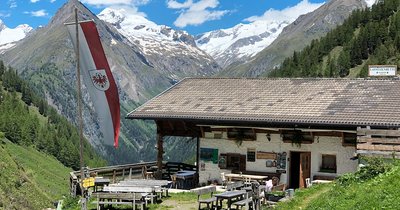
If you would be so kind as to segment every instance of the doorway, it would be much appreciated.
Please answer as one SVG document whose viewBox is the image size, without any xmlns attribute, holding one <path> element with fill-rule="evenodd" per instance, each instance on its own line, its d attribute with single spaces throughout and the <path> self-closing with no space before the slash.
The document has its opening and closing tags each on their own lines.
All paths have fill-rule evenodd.
<svg viewBox="0 0 400 210">
<path fill-rule="evenodd" d="M 306 187 L 306 183 L 305 180 L 306 178 L 310 178 L 311 172 L 311 152 L 291 152 L 290 155 L 290 161 L 289 182 L 289 187 L 294 189 L 297 188 L 302 188 Z"/>
</svg>

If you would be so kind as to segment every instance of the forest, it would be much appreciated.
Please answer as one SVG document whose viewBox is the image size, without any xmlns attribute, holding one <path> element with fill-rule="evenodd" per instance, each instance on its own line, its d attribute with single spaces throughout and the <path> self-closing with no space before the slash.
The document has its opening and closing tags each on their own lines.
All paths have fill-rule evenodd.
<svg viewBox="0 0 400 210">
<path fill-rule="evenodd" d="M 36 94 L 27 82 L 20 78 L 17 70 L 10 67 L 6 67 L 3 61 L 0 62 L 0 137 L 4 136 L 13 143 L 29 147 L 33 147 L 40 151 L 56 157 L 63 165 L 70 167 L 76 170 L 80 168 L 79 147 L 80 143 L 79 138 L 79 133 L 74 125 L 67 121 L 67 119 L 58 114 L 57 110 L 50 106 L 46 100 Z M 92 167 L 105 165 L 106 163 L 94 150 L 86 139 L 84 141 L 84 158 L 85 164 Z"/>
<path fill-rule="evenodd" d="M 303 49 L 301 52 L 294 52 L 290 58 L 285 59 L 281 65 L 270 72 L 268 76 L 273 77 L 329 77 L 333 78 L 342 77 L 348 77 L 354 69 L 353 77 L 368 77 L 368 65 L 383 65 L 387 64 L 398 65 L 400 61 L 400 32 L 400 14 L 399 10 L 400 0 L 383 0 L 369 8 L 354 11 L 346 21 L 335 29 L 327 33 L 327 35 L 317 40 L 313 40 L 311 44 Z"/>
</svg>

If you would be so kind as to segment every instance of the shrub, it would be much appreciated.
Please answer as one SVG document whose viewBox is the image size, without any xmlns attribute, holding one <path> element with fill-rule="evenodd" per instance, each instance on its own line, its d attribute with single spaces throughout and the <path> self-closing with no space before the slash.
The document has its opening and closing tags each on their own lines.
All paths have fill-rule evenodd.
<svg viewBox="0 0 400 210">
<path fill-rule="evenodd" d="M 391 166 L 381 158 L 368 158 L 364 157 L 364 161 L 365 160 L 367 164 L 359 169 L 356 173 L 352 174 L 345 174 L 340 177 L 339 178 L 337 182 L 340 185 L 348 185 L 352 183 L 358 183 L 366 181 L 371 179 L 377 176 L 390 170 Z"/>
</svg>

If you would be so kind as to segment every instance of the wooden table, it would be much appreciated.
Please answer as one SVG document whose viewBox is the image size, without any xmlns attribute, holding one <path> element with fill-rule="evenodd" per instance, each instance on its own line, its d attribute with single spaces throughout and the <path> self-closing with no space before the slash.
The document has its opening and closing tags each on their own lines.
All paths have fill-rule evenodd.
<svg viewBox="0 0 400 210">
<path fill-rule="evenodd" d="M 193 182 L 197 181 L 195 179 L 196 175 L 196 171 L 179 171 L 174 175 L 176 175 L 177 181 L 178 183 L 179 181 L 179 186 L 180 186 L 184 189 L 189 189 L 195 187 L 196 184 Z"/>
<path fill-rule="evenodd" d="M 254 180 L 259 181 L 263 181 L 269 178 L 268 177 L 268 176 L 255 175 L 243 174 L 237 174 L 232 173 L 228 174 L 225 174 L 225 176 L 228 180 L 229 182 L 233 180 L 231 179 L 243 180 L 247 178 L 249 182 L 250 181 Z"/>
<path fill-rule="evenodd" d="M 225 199 L 227 199 L 227 209 L 229 210 L 231 209 L 232 199 L 233 199 L 244 196 L 246 192 L 247 191 L 242 190 L 238 191 L 228 191 L 221 193 L 213 195 L 217 198 L 216 204 L 217 202 L 217 207 L 218 205 L 218 201 L 220 201 L 220 205 L 222 208 L 222 201 Z"/>
<path fill-rule="evenodd" d="M 104 188 L 102 187 L 109 185 L 110 181 L 110 179 L 106 178 L 99 177 L 95 177 L 95 181 L 94 184 L 95 184 L 94 188 L 94 192 L 97 192 L 98 191 L 98 187 Z"/>
</svg>

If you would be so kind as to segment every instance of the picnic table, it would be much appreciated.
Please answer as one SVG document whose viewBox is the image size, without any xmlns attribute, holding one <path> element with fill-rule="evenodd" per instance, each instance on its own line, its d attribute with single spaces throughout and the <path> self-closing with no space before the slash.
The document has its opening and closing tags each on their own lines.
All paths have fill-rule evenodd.
<svg viewBox="0 0 400 210">
<path fill-rule="evenodd" d="M 228 174 L 225 174 L 225 176 L 228 180 L 230 182 L 233 180 L 231 179 L 242 180 L 247 180 L 245 181 L 251 182 L 253 180 L 259 181 L 263 181 L 269 178 L 268 177 L 268 176 L 257 175 L 241 174 L 237 174 L 232 173 Z"/>
<path fill-rule="evenodd" d="M 95 177 L 94 186 L 94 192 L 97 192 L 98 191 L 98 187 L 104 188 L 103 187 L 108 185 L 110 183 L 110 179 L 101 177 Z"/>
<path fill-rule="evenodd" d="M 195 187 L 196 175 L 196 171 L 188 171 L 182 170 L 184 171 L 179 171 L 175 174 L 176 176 L 177 181 L 179 186 L 184 189 L 189 189 Z"/>
<path fill-rule="evenodd" d="M 97 204 L 97 210 L 101 210 L 104 205 L 132 205 L 133 210 L 135 210 L 136 206 L 136 205 L 140 205 L 141 209 L 141 210 L 145 209 L 145 203 L 143 200 L 143 195 L 140 193 L 135 193 L 115 192 L 97 192 L 92 194 L 93 198 L 97 198 L 93 203 Z"/>
<path fill-rule="evenodd" d="M 230 210 L 231 208 L 232 200 L 238 198 L 243 197 L 246 193 L 246 191 L 242 190 L 238 190 L 240 191 L 228 191 L 221 193 L 213 195 L 217 198 L 216 204 L 217 202 L 216 209 L 218 206 L 218 200 L 220 203 L 219 207 L 220 205 L 222 208 L 222 201 L 226 199 L 227 201 L 227 209 Z"/>
</svg>

